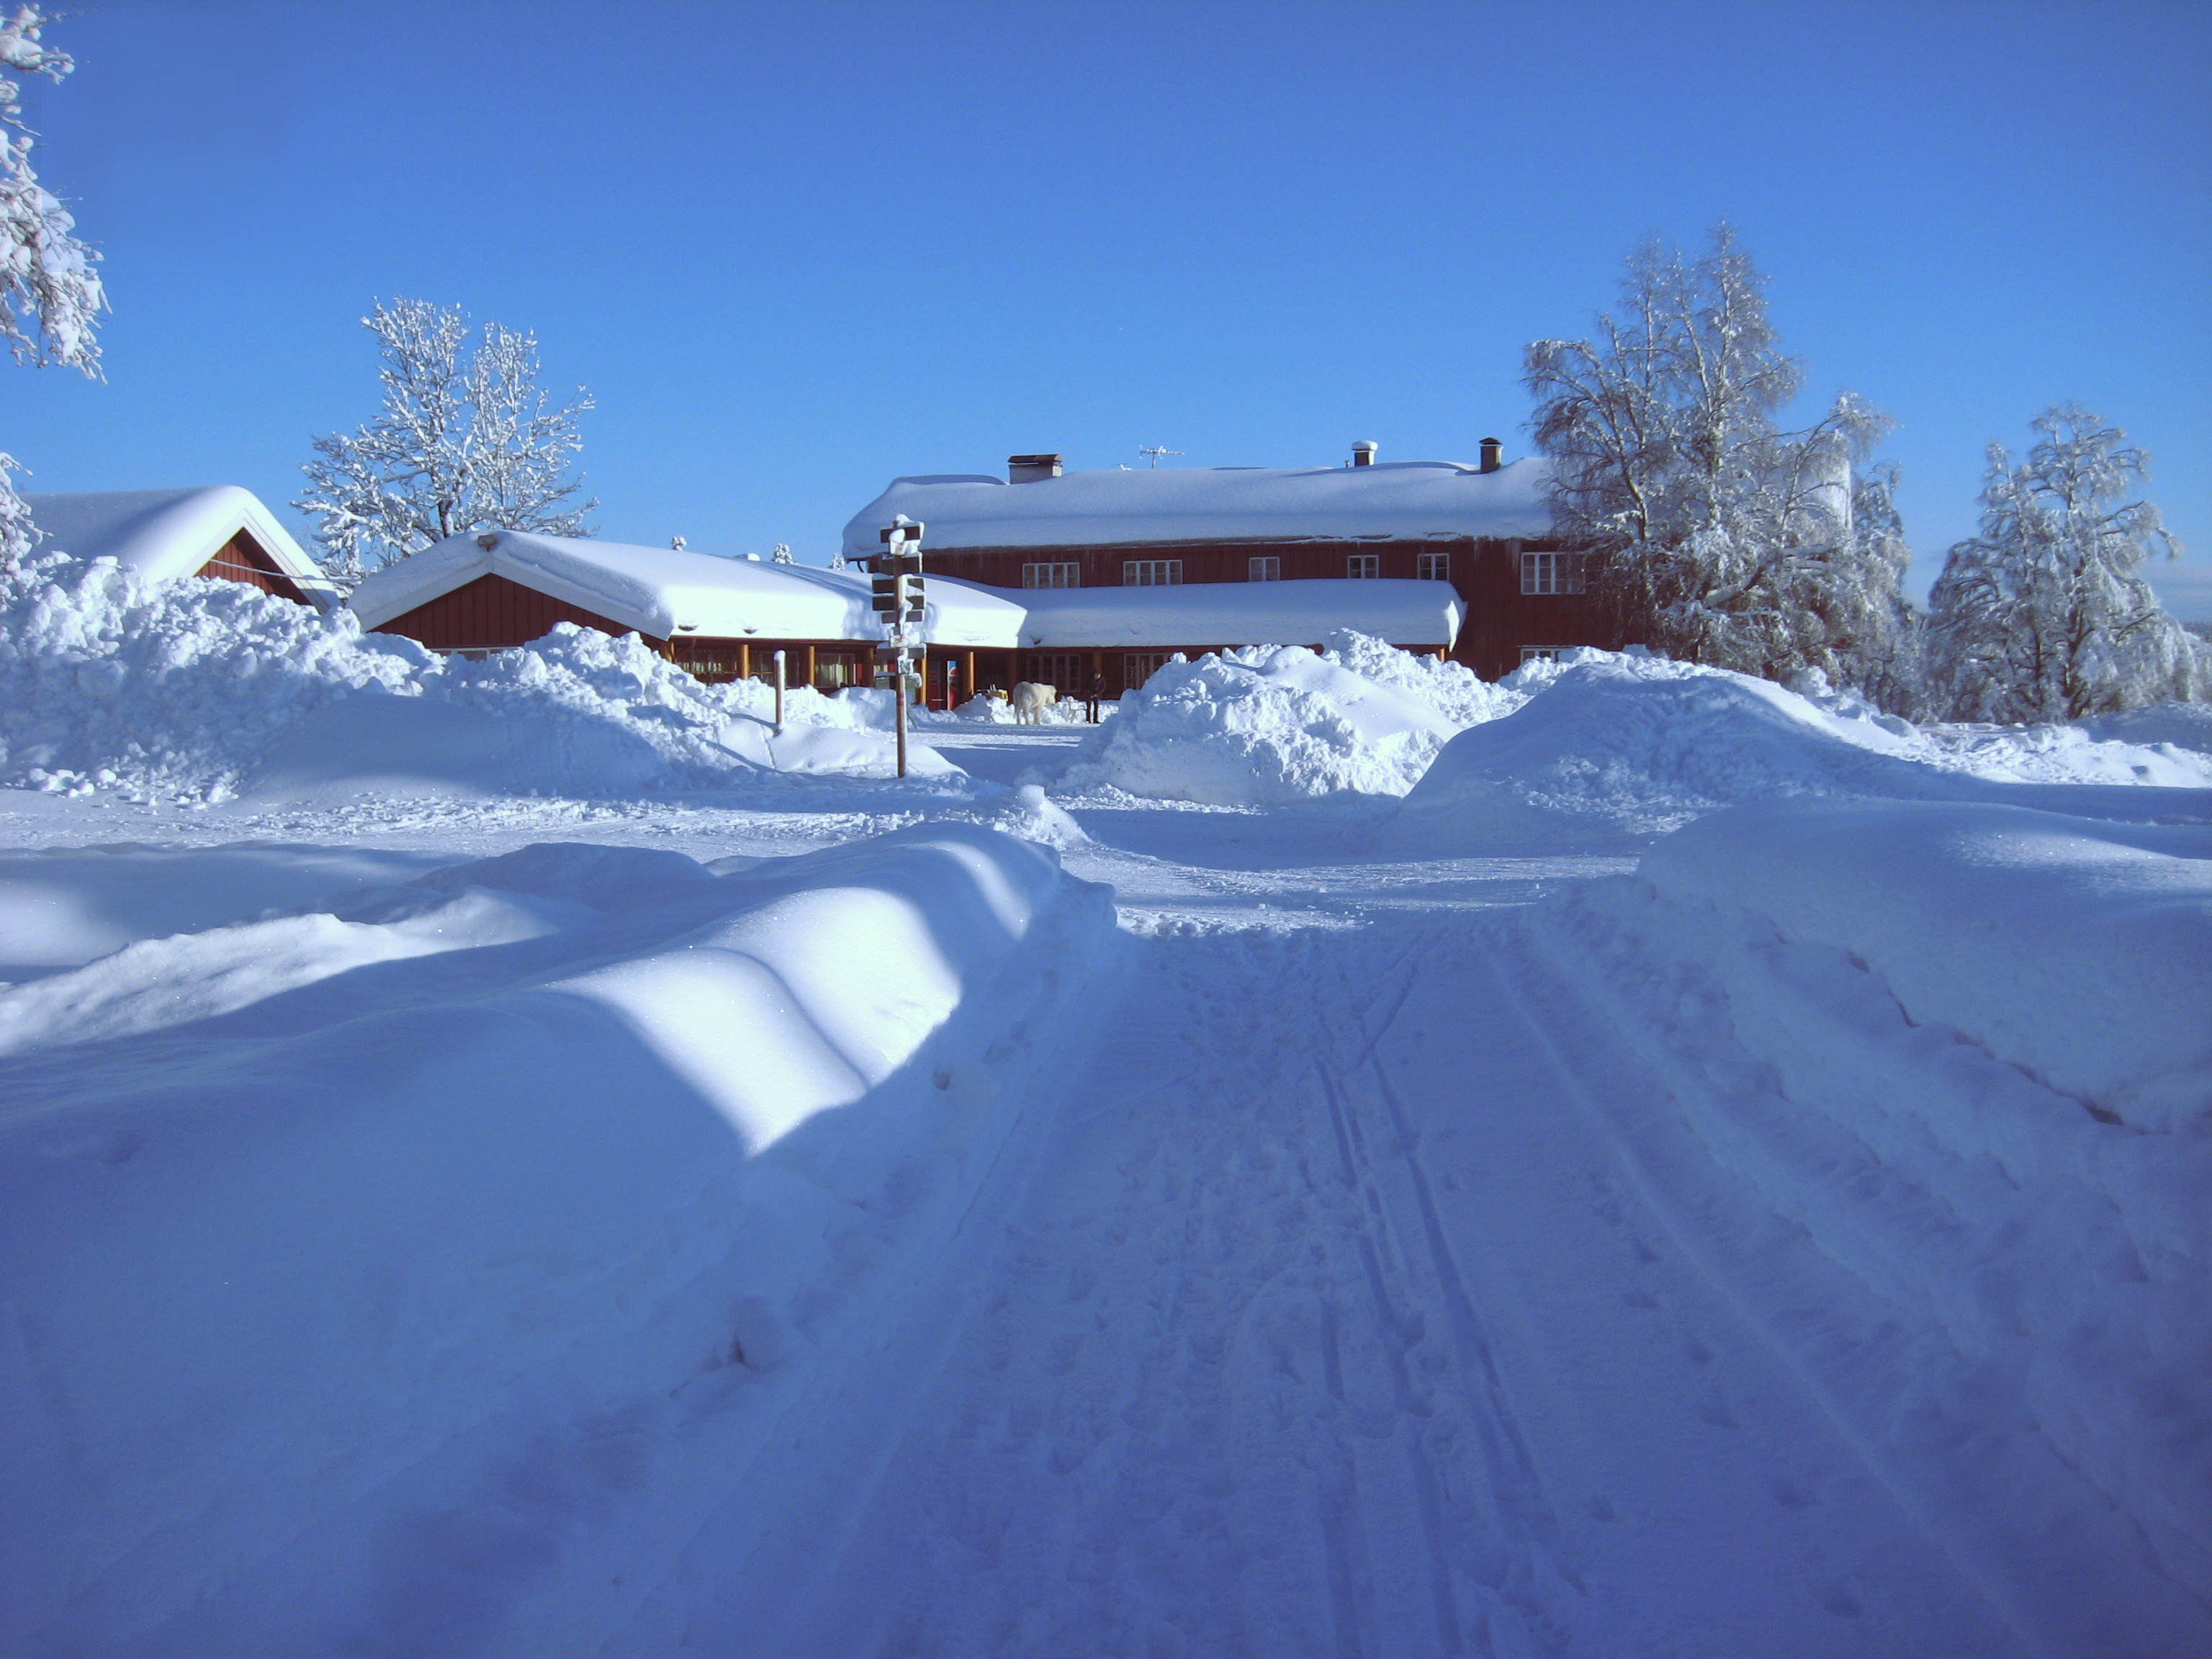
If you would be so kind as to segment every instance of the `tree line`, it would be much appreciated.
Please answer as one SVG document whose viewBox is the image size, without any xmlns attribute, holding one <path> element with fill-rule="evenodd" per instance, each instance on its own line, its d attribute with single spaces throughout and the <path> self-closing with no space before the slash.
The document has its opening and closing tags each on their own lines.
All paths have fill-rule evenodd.
<svg viewBox="0 0 2212 1659">
<path fill-rule="evenodd" d="M 1767 312 L 1765 281 L 1725 223 L 1696 258 L 1652 242 L 1628 257 L 1616 311 L 1599 314 L 1590 337 L 1534 341 L 1523 356 L 1537 449 L 1553 462 L 1554 524 L 1565 543 L 1590 559 L 1593 583 L 1616 635 L 1680 658 L 1785 681 L 1814 672 L 1907 717 L 2013 722 L 2071 720 L 2160 701 L 2212 696 L 2212 652 L 2167 614 L 2140 570 L 2148 559 L 2181 551 L 2152 503 L 2130 496 L 2147 477 L 2148 458 L 2118 429 L 2077 404 L 2056 405 L 2033 418 L 2037 440 L 2018 462 L 1998 443 L 1989 447 L 1978 533 L 1951 548 L 1923 611 L 1903 591 L 1911 555 L 1895 502 L 1896 470 L 1870 459 L 1893 421 L 1847 392 L 1807 427 L 1785 429 L 1781 415 L 1803 389 L 1804 365 L 1780 349 Z"/>
</svg>

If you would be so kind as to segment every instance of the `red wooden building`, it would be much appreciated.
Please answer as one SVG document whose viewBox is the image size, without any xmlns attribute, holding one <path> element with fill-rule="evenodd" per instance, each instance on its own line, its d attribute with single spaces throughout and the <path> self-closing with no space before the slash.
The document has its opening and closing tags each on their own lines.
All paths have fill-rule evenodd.
<svg viewBox="0 0 2212 1659">
<path fill-rule="evenodd" d="M 847 526 L 847 557 L 872 557 L 878 529 L 899 513 L 925 523 L 924 560 L 932 572 L 992 586 L 1011 598 L 1079 609 L 1111 601 L 1072 599 L 1097 590 L 1202 586 L 1216 590 L 1209 611 L 1254 611 L 1252 623 L 1226 627 L 1224 638 L 1152 638 L 1145 648 L 1154 654 L 1234 643 L 1312 643 L 1304 636 L 1266 633 L 1269 584 L 1329 585 L 1314 603 L 1347 625 L 1415 649 L 1443 648 L 1486 678 L 1497 678 L 1530 657 L 1575 645 L 1616 646 L 1584 585 L 1580 561 L 1551 538 L 1548 467 L 1537 459 L 1503 463 L 1496 440 L 1484 440 L 1480 463 L 1377 463 L 1372 445 L 1356 447 L 1351 465 L 1297 469 L 1222 468 L 1065 472 L 1058 455 L 1010 457 L 1008 478 L 975 474 L 898 479 Z M 1449 632 L 1399 638 L 1409 625 L 1370 584 L 1443 584 L 1455 599 L 1458 614 Z M 1103 672 L 1115 690 L 1129 672 L 1096 646 L 1079 670 Z M 1133 667 L 1145 654 L 1133 641 L 1122 654 Z M 1217 592 L 1226 584 L 1243 588 L 1242 601 Z"/>
</svg>

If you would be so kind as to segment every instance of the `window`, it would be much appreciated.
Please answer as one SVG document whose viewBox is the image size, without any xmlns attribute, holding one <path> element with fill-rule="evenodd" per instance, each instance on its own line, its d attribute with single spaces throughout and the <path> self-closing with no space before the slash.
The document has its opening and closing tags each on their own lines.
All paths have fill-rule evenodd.
<svg viewBox="0 0 2212 1659">
<path fill-rule="evenodd" d="M 1519 661 L 1523 665 L 1536 660 L 1557 661 L 1562 651 L 1574 647 L 1559 646 L 1522 646 L 1519 650 Z"/>
<path fill-rule="evenodd" d="M 1182 581 L 1182 561 L 1178 559 L 1124 562 L 1124 586 L 1181 585 Z"/>
<path fill-rule="evenodd" d="M 1074 700 L 1081 698 L 1091 672 L 1087 653 L 1043 653 L 1030 652 L 1022 654 L 1023 678 L 1031 683 L 1054 687 L 1060 697 Z"/>
<path fill-rule="evenodd" d="M 1375 579 L 1379 577 L 1379 554 L 1357 554 L 1348 556 L 1346 574 L 1348 579 Z"/>
<path fill-rule="evenodd" d="M 1023 567 L 1023 586 L 1024 589 L 1073 588 L 1080 586 L 1080 564 L 1077 562 L 1025 562 Z"/>
<path fill-rule="evenodd" d="M 1280 558 L 1275 556 L 1256 556 L 1249 557 L 1248 563 L 1248 579 L 1255 582 L 1279 580 L 1280 577 Z"/>
<path fill-rule="evenodd" d="M 833 691 L 844 687 L 866 684 L 860 653 L 819 650 L 816 657 L 815 685 L 818 690 Z"/>
<path fill-rule="evenodd" d="M 1424 552 L 1417 555 L 1417 578 L 1420 580 L 1450 580 L 1449 552 Z"/>
<path fill-rule="evenodd" d="M 1123 663 L 1123 685 L 1126 690 L 1133 690 L 1141 687 L 1152 675 L 1172 659 L 1175 653 L 1125 653 Z"/>
<path fill-rule="evenodd" d="M 1580 594 L 1585 591 L 1583 561 L 1579 555 L 1548 552 L 1522 554 L 1522 592 L 1525 594 Z"/>
</svg>

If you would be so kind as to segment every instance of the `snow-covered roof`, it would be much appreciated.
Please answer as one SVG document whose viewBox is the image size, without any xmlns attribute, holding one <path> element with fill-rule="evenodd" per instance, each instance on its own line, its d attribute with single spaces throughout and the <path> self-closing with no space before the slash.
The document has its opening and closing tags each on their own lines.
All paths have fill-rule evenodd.
<svg viewBox="0 0 2212 1659">
<path fill-rule="evenodd" d="M 316 562 L 252 492 L 238 485 L 117 492 L 40 493 L 26 496 L 34 523 L 44 535 L 40 550 L 65 552 L 84 559 L 107 557 L 157 580 L 193 575 L 239 532 L 245 530 L 289 579 L 320 606 L 334 605 L 339 597 Z"/>
<path fill-rule="evenodd" d="M 1486 474 L 1460 462 L 1409 462 L 1303 469 L 1184 468 L 1077 471 L 1014 485 L 980 476 L 900 477 L 848 522 L 843 541 L 848 557 L 879 553 L 879 530 L 901 513 L 926 525 L 923 550 L 1009 547 L 1062 547 L 1254 541 L 1536 538 L 1550 532 L 1549 463 L 1529 457 Z"/>
<path fill-rule="evenodd" d="M 932 577 L 931 586 L 941 593 L 961 586 L 999 596 L 1026 611 L 1020 642 L 1029 647 L 1166 647 L 1314 643 L 1346 627 L 1401 646 L 1450 646 L 1465 616 L 1463 604 L 1449 583 L 1430 580 L 1340 579 L 1012 591 Z"/>
<path fill-rule="evenodd" d="M 486 532 L 487 549 L 476 533 L 456 536 L 375 572 L 356 589 L 349 604 L 365 627 L 372 629 L 486 574 L 498 574 L 653 637 L 869 640 L 881 638 L 884 630 L 872 608 L 867 573 L 720 557 L 702 552 L 509 532 Z M 928 638 L 947 645 L 1006 647 L 1015 646 L 1023 608 L 985 588 L 940 594 L 929 584 Z"/>
</svg>

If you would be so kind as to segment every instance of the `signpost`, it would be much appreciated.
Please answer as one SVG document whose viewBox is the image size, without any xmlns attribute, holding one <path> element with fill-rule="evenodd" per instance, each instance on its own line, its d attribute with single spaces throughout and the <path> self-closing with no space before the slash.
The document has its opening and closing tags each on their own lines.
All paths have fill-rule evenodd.
<svg viewBox="0 0 2212 1659">
<path fill-rule="evenodd" d="M 920 549 L 924 526 L 901 514 L 879 532 L 884 550 L 872 583 L 872 609 L 887 620 L 888 641 L 893 653 L 896 704 L 897 776 L 908 775 L 908 696 L 913 648 L 920 643 L 925 602 Z"/>
</svg>

